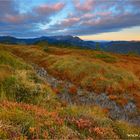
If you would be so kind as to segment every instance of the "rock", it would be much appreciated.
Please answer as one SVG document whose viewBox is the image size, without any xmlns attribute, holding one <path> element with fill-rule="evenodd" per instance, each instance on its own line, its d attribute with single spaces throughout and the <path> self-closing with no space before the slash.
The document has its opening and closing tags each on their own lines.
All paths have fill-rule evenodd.
<svg viewBox="0 0 140 140">
<path fill-rule="evenodd" d="M 131 112 L 131 113 L 136 111 L 136 106 L 133 102 L 129 102 L 124 108 L 126 112 Z"/>
<path fill-rule="evenodd" d="M 50 84 L 53 88 L 57 88 L 59 85 L 63 84 L 63 92 L 59 94 L 58 95 L 59 99 L 63 101 L 65 101 L 70 104 L 94 105 L 98 105 L 102 107 L 103 108 L 107 108 L 110 110 L 109 114 L 111 118 L 115 119 L 119 119 L 128 121 L 132 123 L 138 124 L 140 125 L 140 116 L 137 110 L 137 109 L 136 105 L 132 102 L 128 101 L 127 105 L 126 105 L 123 107 L 120 106 L 116 104 L 116 102 L 109 99 L 106 93 L 96 94 L 97 93 L 87 91 L 79 87 L 78 89 L 77 87 L 77 94 L 72 95 L 70 94 L 69 93 L 69 88 L 73 86 L 74 86 L 71 82 L 67 81 L 65 81 L 59 80 L 48 74 L 46 70 L 43 68 L 38 67 L 37 65 L 33 65 L 34 68 L 38 76 L 42 77 L 44 80 L 45 81 Z"/>
</svg>

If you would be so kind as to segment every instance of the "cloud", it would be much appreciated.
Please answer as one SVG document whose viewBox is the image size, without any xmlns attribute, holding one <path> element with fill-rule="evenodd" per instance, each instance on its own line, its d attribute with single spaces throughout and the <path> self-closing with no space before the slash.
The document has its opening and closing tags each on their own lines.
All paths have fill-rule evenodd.
<svg viewBox="0 0 140 140">
<path fill-rule="evenodd" d="M 101 33 L 108 32 L 113 32 L 118 31 L 122 29 L 135 26 L 139 26 L 140 24 L 140 9 L 135 8 L 140 5 L 140 1 L 134 2 L 134 3 L 130 0 L 126 0 L 122 1 L 120 0 L 114 1 L 116 0 L 108 1 L 104 0 L 100 1 L 94 0 L 87 0 L 82 3 L 78 0 L 74 1 L 75 10 L 64 19 L 58 24 L 58 23 L 55 24 L 50 27 L 52 33 L 54 30 L 56 34 L 62 32 L 63 34 L 80 35 L 88 35 Z M 48 29 L 45 31 L 49 31 Z"/>
<path fill-rule="evenodd" d="M 49 5 L 45 3 L 40 5 L 35 6 L 28 11 L 21 13 L 17 3 L 18 1 L 13 0 L 10 0 L 6 1 L 0 1 L 0 28 L 1 34 L 11 34 L 21 36 L 30 36 L 30 34 L 33 35 L 33 33 L 39 34 L 39 32 L 42 33 L 42 31 L 39 31 L 39 27 L 38 24 L 43 23 L 48 23 L 51 21 L 51 17 L 54 15 L 55 15 L 61 11 L 64 7 L 64 3 L 59 2 L 54 4 L 49 4 Z"/>
<path fill-rule="evenodd" d="M 56 12 L 58 12 L 62 10 L 64 6 L 64 3 L 56 3 L 52 5 L 51 3 L 51 5 L 45 4 L 40 5 L 32 8 L 30 12 L 22 13 L 20 13 L 20 12 L 16 10 L 16 5 L 18 5 L 14 2 L 16 1 L 0 1 L 1 9 L 1 11 L 0 15 L 2 18 L 1 17 L 0 21 L 10 23 L 22 23 L 20 22 L 27 23 L 29 21 L 30 23 L 35 22 L 39 22 L 44 20 L 45 21 L 49 21 L 46 19 L 49 19 L 51 15 L 56 14 Z M 7 10 L 4 9 L 6 8 Z"/>
<path fill-rule="evenodd" d="M 57 12 L 63 9 L 64 7 L 64 3 L 59 3 L 61 2 L 57 3 L 53 5 L 44 4 L 34 8 L 33 11 L 34 11 L 38 14 L 40 15 L 44 14 L 47 15 L 51 14 L 55 12 Z"/>
<path fill-rule="evenodd" d="M 74 5 L 77 10 L 83 11 L 83 12 L 92 10 L 93 6 L 94 6 L 95 0 L 87 0 L 83 3 L 80 2 L 80 0 L 74 0 L 73 3 L 74 1 Z"/>
<path fill-rule="evenodd" d="M 76 17 L 72 17 L 74 18 L 68 18 L 63 20 L 59 25 L 63 27 L 66 27 L 71 26 L 75 24 L 80 21 L 80 18 Z"/>
<path fill-rule="evenodd" d="M 5 34 L 18 36 L 23 37 L 27 37 L 42 35 L 58 35 L 62 34 L 67 35 L 67 34 L 74 35 L 88 35 L 102 33 L 107 32 L 118 31 L 125 28 L 136 26 L 140 26 L 140 1 L 136 0 L 107 0 L 69 0 L 65 1 L 55 0 L 51 3 L 47 0 L 43 3 L 37 3 L 31 7 L 27 8 L 30 10 L 24 10 L 24 12 L 21 12 L 22 9 L 19 9 L 19 1 L 15 0 L 4 0 L 0 2 L 0 33 L 1 35 Z M 44 26 L 42 29 L 40 25 Z M 27 2 L 25 0 L 24 4 Z"/>
<path fill-rule="evenodd" d="M 13 14 L 17 13 L 16 5 L 15 0 L 1 0 L 0 3 L 0 17 L 1 17 L 7 14 Z"/>
<path fill-rule="evenodd" d="M 110 16 L 103 19 L 99 19 L 101 18 L 94 20 L 96 19 L 92 19 L 85 21 L 81 22 L 81 24 L 77 26 L 75 26 L 72 28 L 68 28 L 66 33 L 64 34 L 68 34 L 69 33 L 73 35 L 87 35 L 100 33 L 109 32 L 114 32 L 119 30 L 122 29 L 134 26 L 136 26 L 140 25 L 140 13 L 136 13 L 138 14 L 127 14 L 119 15 L 116 17 Z"/>
</svg>

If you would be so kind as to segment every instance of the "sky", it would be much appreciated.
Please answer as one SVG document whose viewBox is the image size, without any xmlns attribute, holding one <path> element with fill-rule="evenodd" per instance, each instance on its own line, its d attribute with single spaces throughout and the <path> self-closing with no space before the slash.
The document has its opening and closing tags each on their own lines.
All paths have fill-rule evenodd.
<svg viewBox="0 0 140 140">
<path fill-rule="evenodd" d="M 21 38 L 37 37 L 44 36 L 69 35 L 78 36 L 82 39 L 87 40 L 140 40 L 140 0 L 0 0 L 0 36 L 13 36 Z"/>
</svg>

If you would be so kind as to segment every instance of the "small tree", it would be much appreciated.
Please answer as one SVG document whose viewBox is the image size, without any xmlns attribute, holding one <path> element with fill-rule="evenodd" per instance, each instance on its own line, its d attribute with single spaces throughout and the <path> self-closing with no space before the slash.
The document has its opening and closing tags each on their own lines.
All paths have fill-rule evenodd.
<svg viewBox="0 0 140 140">
<path fill-rule="evenodd" d="M 95 45 L 95 50 L 100 51 L 101 50 L 100 45 L 99 41 L 98 43 L 97 41 Z"/>
<path fill-rule="evenodd" d="M 40 49 L 41 47 L 44 51 L 48 51 L 48 42 L 46 41 L 40 41 L 36 44 L 39 46 L 40 46 Z"/>
</svg>

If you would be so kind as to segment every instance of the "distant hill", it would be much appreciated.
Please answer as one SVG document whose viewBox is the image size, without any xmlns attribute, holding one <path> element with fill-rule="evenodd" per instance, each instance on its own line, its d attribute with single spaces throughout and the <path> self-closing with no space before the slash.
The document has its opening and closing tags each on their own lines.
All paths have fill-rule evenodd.
<svg viewBox="0 0 140 140">
<path fill-rule="evenodd" d="M 26 45 L 36 44 L 42 41 L 46 41 L 48 44 L 53 45 L 61 46 L 65 47 L 67 46 L 74 47 L 78 47 L 86 49 L 97 49 L 97 48 L 105 51 L 117 53 L 123 53 L 123 54 L 131 52 L 131 53 L 135 53 L 140 54 L 140 41 L 114 41 L 106 42 L 100 41 L 102 42 L 94 41 L 85 41 L 79 38 L 79 37 L 67 35 L 68 36 L 44 36 L 37 38 L 26 38 L 28 39 L 17 38 L 10 36 L 1 36 L 0 39 L 0 43 L 9 44 L 28 44 Z"/>
<path fill-rule="evenodd" d="M 111 41 L 113 42 L 109 42 L 108 41 L 107 46 L 105 49 L 106 51 L 118 53 L 124 53 L 122 54 L 129 53 L 135 53 L 140 54 L 140 41 Z"/>
</svg>

